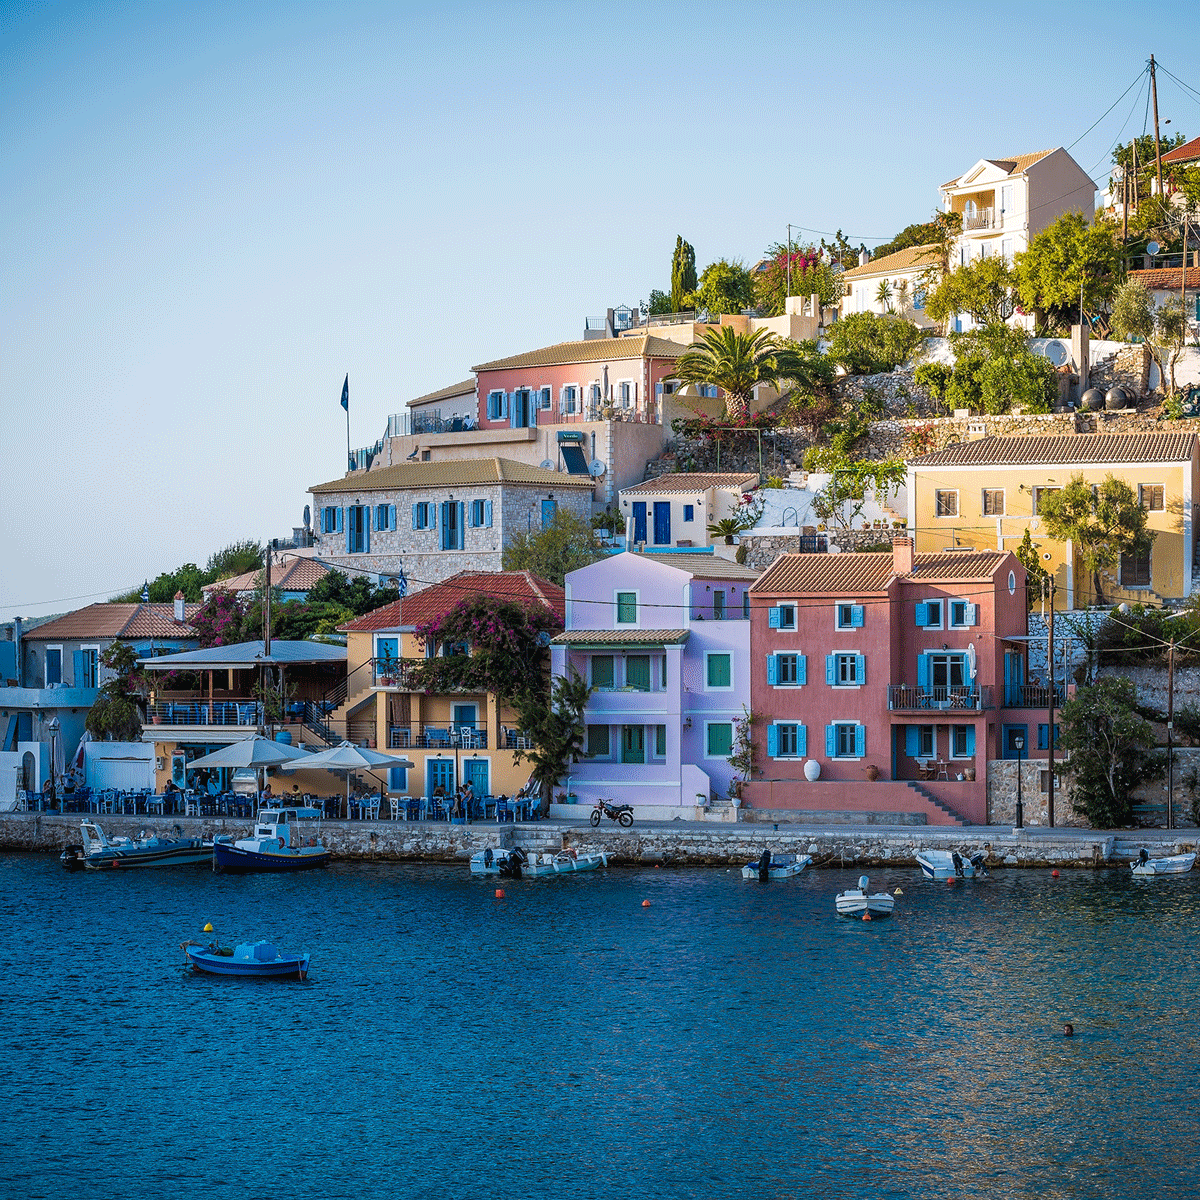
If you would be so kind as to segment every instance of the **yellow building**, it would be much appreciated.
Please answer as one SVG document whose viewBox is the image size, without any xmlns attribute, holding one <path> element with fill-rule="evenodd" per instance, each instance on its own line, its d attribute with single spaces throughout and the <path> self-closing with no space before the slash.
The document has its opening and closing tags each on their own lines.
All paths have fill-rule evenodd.
<svg viewBox="0 0 1200 1200">
<path fill-rule="evenodd" d="M 1184 599 L 1191 591 L 1195 541 L 1194 506 L 1198 480 L 1198 440 L 1192 432 L 1150 432 L 1129 434 L 1084 434 L 1060 436 L 987 437 L 954 445 L 910 461 L 908 468 L 908 525 L 920 554 L 955 548 L 1017 550 L 1027 529 L 1056 585 L 1056 606 L 1064 609 L 1124 601 L 1157 604 Z M 1156 535 L 1152 548 L 1146 555 L 1123 555 L 1119 564 L 1101 574 L 1102 597 L 1097 597 L 1090 573 L 1083 569 L 1073 545 L 1049 538 L 1037 510 L 1042 497 L 1078 476 L 1097 486 L 1110 474 L 1129 484 L 1148 513 L 1148 526 Z"/>
<path fill-rule="evenodd" d="M 347 692 L 331 723 L 353 742 L 369 741 L 381 750 L 401 751 L 416 765 L 410 770 L 391 770 L 387 788 L 393 796 L 429 797 L 439 784 L 451 795 L 459 782 L 472 782 L 476 796 L 514 794 L 530 777 L 530 763 L 517 758 L 516 751 L 526 743 L 514 710 L 496 693 L 425 694 L 413 677 L 412 665 L 445 648 L 429 647 L 417 631 L 455 608 L 461 601 L 484 595 L 547 608 L 564 623 L 565 590 L 528 572 L 479 572 L 465 571 L 341 626 L 347 637 Z"/>
</svg>

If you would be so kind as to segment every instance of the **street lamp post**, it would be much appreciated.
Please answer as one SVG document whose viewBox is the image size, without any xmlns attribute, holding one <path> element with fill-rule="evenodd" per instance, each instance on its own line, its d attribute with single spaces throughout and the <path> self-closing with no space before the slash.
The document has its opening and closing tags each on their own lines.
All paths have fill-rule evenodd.
<svg viewBox="0 0 1200 1200">
<path fill-rule="evenodd" d="M 1018 829 L 1023 828 L 1022 775 L 1022 756 L 1026 738 L 1020 734 L 1015 734 L 1012 739 L 1013 746 L 1017 752 L 1018 769 L 1016 811 L 1016 818 L 1015 822 Z"/>
</svg>

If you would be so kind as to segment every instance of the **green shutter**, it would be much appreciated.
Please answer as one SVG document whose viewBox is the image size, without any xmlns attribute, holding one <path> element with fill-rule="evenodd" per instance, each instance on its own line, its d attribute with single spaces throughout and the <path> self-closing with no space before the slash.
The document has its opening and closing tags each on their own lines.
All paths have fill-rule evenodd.
<svg viewBox="0 0 1200 1200">
<path fill-rule="evenodd" d="M 730 654 L 710 654 L 707 658 L 707 683 L 709 687 L 730 687 L 731 681 Z"/>
</svg>

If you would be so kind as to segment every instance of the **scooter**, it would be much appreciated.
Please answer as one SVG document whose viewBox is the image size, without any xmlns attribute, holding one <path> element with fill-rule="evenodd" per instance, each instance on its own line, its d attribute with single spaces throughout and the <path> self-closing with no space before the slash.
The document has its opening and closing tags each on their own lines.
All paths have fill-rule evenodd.
<svg viewBox="0 0 1200 1200">
<path fill-rule="evenodd" d="M 602 815 L 618 822 L 622 827 L 627 828 L 631 827 L 633 823 L 633 807 L 627 804 L 617 805 L 603 799 L 598 799 L 591 814 L 591 823 L 593 827 L 599 827 Z"/>
</svg>

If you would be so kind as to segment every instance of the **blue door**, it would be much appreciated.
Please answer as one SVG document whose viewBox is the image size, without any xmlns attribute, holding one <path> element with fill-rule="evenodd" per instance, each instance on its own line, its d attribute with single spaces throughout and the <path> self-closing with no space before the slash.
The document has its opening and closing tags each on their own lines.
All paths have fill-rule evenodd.
<svg viewBox="0 0 1200 1200">
<path fill-rule="evenodd" d="M 481 798 L 490 794 L 489 789 L 489 763 L 485 760 L 471 758 L 464 761 L 464 775 L 465 781 L 471 783 L 476 798 Z"/>
<path fill-rule="evenodd" d="M 461 734 L 474 734 L 477 710 L 475 705 L 455 705 L 453 710 L 454 714 L 454 724 Z"/>
<path fill-rule="evenodd" d="M 431 798 L 436 788 L 440 784 L 444 789 L 446 796 L 452 795 L 455 790 L 455 763 L 452 759 L 429 758 L 427 762 L 427 788 L 426 795 Z"/>
<path fill-rule="evenodd" d="M 669 502 L 654 502 L 654 545 L 669 545 L 671 540 L 671 506 Z"/>
<path fill-rule="evenodd" d="M 547 528 L 554 520 L 556 512 L 556 502 L 551 499 L 541 501 L 541 520 L 543 529 Z"/>
<path fill-rule="evenodd" d="M 646 502 L 635 502 L 633 506 L 633 543 L 645 543 L 647 539 L 646 535 L 647 527 L 647 507 Z"/>
<path fill-rule="evenodd" d="M 1007 651 L 1004 657 L 1005 707 L 1023 707 L 1023 687 L 1025 680 L 1024 656 L 1018 652 Z"/>
</svg>

